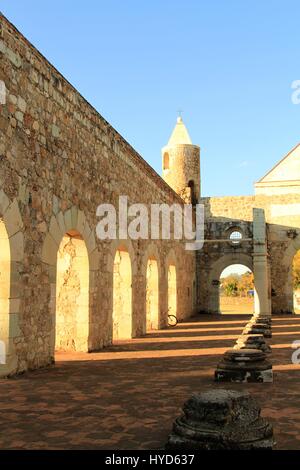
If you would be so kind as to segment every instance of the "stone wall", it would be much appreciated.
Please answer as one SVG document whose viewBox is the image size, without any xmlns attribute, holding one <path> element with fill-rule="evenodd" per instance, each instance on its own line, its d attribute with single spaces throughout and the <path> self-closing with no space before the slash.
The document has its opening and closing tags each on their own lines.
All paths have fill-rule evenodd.
<svg viewBox="0 0 300 470">
<path fill-rule="evenodd" d="M 57 336 L 60 313 L 68 311 L 74 322 L 74 332 L 62 346 L 63 350 L 74 343 L 73 349 L 97 350 L 112 343 L 113 321 L 115 256 L 120 247 L 130 256 L 132 282 L 131 287 L 131 331 L 133 338 L 146 333 L 147 287 L 147 267 L 149 259 L 156 259 L 159 282 L 158 315 L 158 327 L 166 326 L 168 307 L 174 312 L 175 301 L 179 320 L 187 318 L 193 311 L 218 312 L 218 281 L 222 270 L 231 264 L 243 264 L 253 270 L 253 209 L 263 209 L 266 217 L 269 273 L 273 312 L 291 311 L 293 307 L 291 268 L 293 257 L 300 246 L 300 195 L 292 184 L 284 181 L 284 192 L 251 196 L 212 198 L 201 198 L 205 208 L 205 243 L 203 249 L 197 253 L 186 251 L 183 241 L 165 240 L 99 240 L 94 232 L 97 224 L 96 209 L 100 203 L 110 203 L 118 207 L 119 196 L 127 195 L 129 204 L 142 202 L 149 208 L 152 203 L 183 204 L 183 200 L 62 76 L 4 17 L 0 15 L 0 80 L 4 82 L 7 90 L 7 103 L 0 106 L 0 219 L 4 225 L 8 240 L 9 252 L 4 260 L 10 264 L 9 300 L 6 314 L 1 316 L 0 330 L 5 342 L 7 360 L 5 365 L 0 364 L 0 376 L 48 365 L 53 361 Z M 70 267 L 65 272 L 68 278 L 63 288 L 57 288 L 57 256 L 61 242 L 66 234 L 70 238 L 79 237 L 85 246 L 88 269 L 88 282 L 78 279 L 78 264 L 74 273 Z M 195 179 L 195 195 L 199 194 L 199 147 L 186 144 L 183 151 L 180 145 L 175 149 L 179 167 L 173 168 L 182 178 L 178 192 L 188 203 L 192 198 L 191 189 L 186 187 L 190 179 Z M 83 292 L 88 284 L 88 325 L 77 316 Z M 240 229 L 244 239 L 239 246 L 228 241 L 231 231 Z M 66 307 L 67 291 L 71 283 L 78 295 Z M 169 266 L 175 266 L 177 285 L 168 284 Z M 81 322 L 80 330 L 87 326 L 85 338 L 75 332 Z M 1 241 L 2 250 L 8 243 Z M 7 299 L 0 299 L 3 304 L 7 305 Z"/>
<path fill-rule="evenodd" d="M 7 88 L 7 103 L 0 106 L 0 215 L 3 219 L 9 236 L 12 261 L 10 304 L 10 349 L 13 359 L 0 373 L 15 372 L 47 365 L 53 360 L 55 340 L 56 292 L 56 269 L 57 253 L 63 236 L 68 232 L 74 231 L 82 237 L 87 249 L 89 265 L 89 323 L 88 350 L 96 350 L 112 342 L 113 274 L 114 258 L 120 241 L 100 241 L 95 235 L 97 205 L 104 202 L 117 205 L 119 195 L 128 195 L 128 203 L 142 202 L 148 205 L 152 203 L 182 204 L 182 200 L 155 172 L 142 158 L 84 99 L 61 75 L 4 17 L 0 15 L 0 78 Z M 132 314 L 133 336 L 144 335 L 146 328 L 146 271 L 148 258 L 153 255 L 158 263 L 159 277 L 159 304 L 160 326 L 166 324 L 168 263 L 174 263 L 177 271 L 177 311 L 179 318 L 185 318 L 192 313 L 192 287 L 195 275 L 195 254 L 185 250 L 183 242 L 173 241 L 124 240 L 132 265 Z"/>
</svg>

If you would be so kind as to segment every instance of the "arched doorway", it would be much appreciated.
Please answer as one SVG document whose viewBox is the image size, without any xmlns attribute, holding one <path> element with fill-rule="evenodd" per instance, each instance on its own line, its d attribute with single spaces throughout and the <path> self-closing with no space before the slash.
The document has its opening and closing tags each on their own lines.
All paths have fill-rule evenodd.
<svg viewBox="0 0 300 470">
<path fill-rule="evenodd" d="M 150 258 L 147 263 L 146 280 L 146 332 L 156 329 L 158 329 L 159 325 L 159 288 L 158 267 L 156 259 Z"/>
<path fill-rule="evenodd" d="M 254 282 L 254 277 L 252 271 L 247 266 L 240 264 L 233 264 L 226 267 L 221 273 L 219 281 L 219 305 L 220 313 L 225 314 L 254 314 L 254 299 L 255 295 Z"/>
<path fill-rule="evenodd" d="M 5 365 L 7 361 L 8 346 L 9 338 L 9 307 L 10 285 L 11 260 L 9 238 L 3 220 L 0 218 L 0 365 Z"/>
<path fill-rule="evenodd" d="M 165 152 L 163 156 L 163 170 L 169 170 L 170 167 L 169 154 L 168 152 Z"/>
<path fill-rule="evenodd" d="M 57 258 L 56 299 L 55 351 L 88 351 L 89 323 L 89 262 L 87 249 L 84 240 L 77 231 L 70 231 L 64 235 L 59 247 Z"/>
<path fill-rule="evenodd" d="M 177 316 L 177 280 L 176 269 L 175 265 L 170 264 L 168 267 L 168 315 L 172 315 Z"/>
<path fill-rule="evenodd" d="M 116 252 L 114 260 L 113 281 L 113 340 L 128 339 L 132 339 L 132 273 L 130 256 L 126 248 L 120 247 Z"/>
</svg>

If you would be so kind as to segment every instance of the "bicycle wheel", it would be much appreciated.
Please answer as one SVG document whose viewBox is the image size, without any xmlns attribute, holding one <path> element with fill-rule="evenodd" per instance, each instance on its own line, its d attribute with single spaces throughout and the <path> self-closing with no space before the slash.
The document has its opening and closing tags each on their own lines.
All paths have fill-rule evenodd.
<svg viewBox="0 0 300 470">
<path fill-rule="evenodd" d="M 176 326 L 178 322 L 177 318 L 175 317 L 177 316 L 172 315 L 168 315 L 168 325 L 172 327 Z"/>
</svg>

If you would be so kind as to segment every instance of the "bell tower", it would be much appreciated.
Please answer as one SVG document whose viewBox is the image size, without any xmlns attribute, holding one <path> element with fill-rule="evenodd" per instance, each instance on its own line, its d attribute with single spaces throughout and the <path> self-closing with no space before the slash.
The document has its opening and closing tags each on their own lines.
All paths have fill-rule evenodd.
<svg viewBox="0 0 300 470">
<path fill-rule="evenodd" d="M 166 146 L 162 148 L 162 156 L 163 178 L 171 188 L 183 198 L 185 202 L 195 204 L 199 201 L 200 195 L 200 147 L 192 144 L 191 139 L 181 117 L 178 117 L 176 125 Z"/>
</svg>

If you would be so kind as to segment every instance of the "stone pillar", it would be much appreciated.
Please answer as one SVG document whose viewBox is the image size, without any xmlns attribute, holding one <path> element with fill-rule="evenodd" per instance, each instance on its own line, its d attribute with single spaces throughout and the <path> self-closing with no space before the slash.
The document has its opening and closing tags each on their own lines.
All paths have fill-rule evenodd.
<svg viewBox="0 0 300 470">
<path fill-rule="evenodd" d="M 269 292 L 269 277 L 266 235 L 266 226 L 264 210 L 263 209 L 253 208 L 253 267 L 255 291 L 255 314 L 264 315 L 271 315 Z"/>
</svg>

